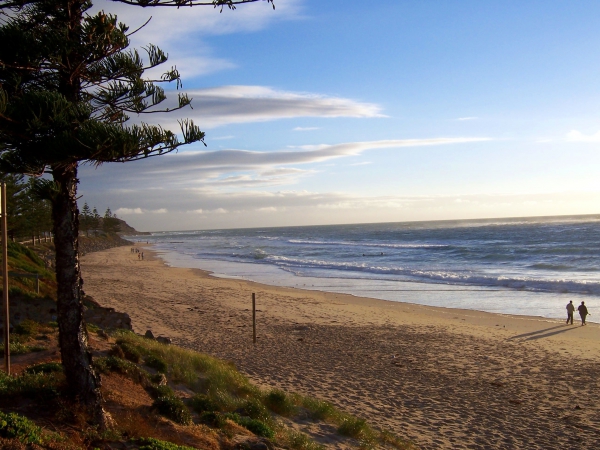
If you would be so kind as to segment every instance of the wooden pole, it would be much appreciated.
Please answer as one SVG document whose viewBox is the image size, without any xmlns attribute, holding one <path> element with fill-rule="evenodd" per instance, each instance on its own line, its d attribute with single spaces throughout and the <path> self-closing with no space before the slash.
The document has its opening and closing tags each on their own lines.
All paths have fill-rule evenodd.
<svg viewBox="0 0 600 450">
<path fill-rule="evenodd" d="M 252 311 L 253 331 L 253 344 L 256 345 L 256 306 L 255 293 L 252 293 Z"/>
<path fill-rule="evenodd" d="M 9 333 L 10 335 L 9 306 L 8 279 L 9 279 L 8 268 L 8 261 L 7 246 L 8 242 L 7 237 L 7 217 L 6 194 L 6 184 L 1 182 L 0 189 L 0 195 L 1 199 L 0 203 L 1 219 L 2 243 L 2 259 L 3 289 L 4 311 L 5 320 L 4 323 L 4 354 L 5 370 L 7 374 L 10 374 L 10 348 Z"/>
</svg>

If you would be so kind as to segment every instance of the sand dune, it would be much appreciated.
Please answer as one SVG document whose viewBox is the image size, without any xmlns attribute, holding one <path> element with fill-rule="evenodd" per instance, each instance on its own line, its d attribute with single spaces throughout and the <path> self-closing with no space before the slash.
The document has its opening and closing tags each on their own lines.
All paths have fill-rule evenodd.
<svg viewBox="0 0 600 450">
<path fill-rule="evenodd" d="M 146 261 L 140 261 L 126 248 L 118 248 L 83 256 L 84 290 L 102 304 L 130 314 L 136 332 L 152 331 L 172 338 L 177 344 L 228 359 L 258 384 L 279 387 L 325 399 L 375 424 L 383 426 L 428 449 L 520 448 L 525 449 L 600 449 L 600 383 L 600 325 L 568 326 L 561 321 L 529 317 L 519 317 L 389 302 L 337 294 L 274 287 L 236 280 L 215 278 L 200 270 L 168 268 L 146 248 Z M 258 344 L 252 345 L 251 292 L 257 295 Z"/>
</svg>

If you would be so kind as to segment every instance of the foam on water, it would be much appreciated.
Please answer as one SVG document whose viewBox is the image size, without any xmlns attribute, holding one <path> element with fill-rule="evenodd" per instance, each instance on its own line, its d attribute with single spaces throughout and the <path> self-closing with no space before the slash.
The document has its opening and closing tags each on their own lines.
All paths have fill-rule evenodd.
<svg viewBox="0 0 600 450">
<path fill-rule="evenodd" d="M 515 314 L 562 317 L 567 300 L 585 300 L 593 311 L 596 302 L 600 306 L 600 221 L 595 217 L 544 220 L 527 218 L 511 221 L 472 221 L 299 227 L 154 233 L 149 239 L 172 265 L 203 268 L 228 276 L 233 276 L 281 286 L 296 286 L 362 295 L 389 300 Z"/>
</svg>

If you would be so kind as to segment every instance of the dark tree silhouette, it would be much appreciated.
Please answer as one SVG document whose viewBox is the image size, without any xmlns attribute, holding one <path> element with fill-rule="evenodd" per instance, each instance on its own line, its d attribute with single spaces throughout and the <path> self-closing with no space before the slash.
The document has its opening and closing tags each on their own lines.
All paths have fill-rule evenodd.
<svg viewBox="0 0 600 450">
<path fill-rule="evenodd" d="M 160 105 L 166 97 L 160 83 L 175 83 L 178 89 L 182 86 L 177 68 L 168 69 L 159 79 L 144 78 L 144 71 L 167 62 L 167 55 L 151 43 L 145 49 L 145 59 L 135 50 L 129 50 L 128 26 L 118 22 L 116 16 L 102 12 L 91 15 L 87 13 L 92 6 L 92 0 L 0 0 L 0 171 L 38 176 L 48 173 L 52 180 L 45 178 L 38 183 L 38 192 L 51 202 L 56 251 L 57 313 L 61 354 L 68 386 L 76 399 L 88 408 L 93 420 L 105 426 L 110 424 L 110 417 L 103 411 L 99 377 L 92 366 L 83 314 L 81 280 L 78 250 L 79 222 L 77 204 L 78 165 L 83 162 L 99 165 L 106 162 L 127 162 L 171 152 L 183 145 L 204 140 L 204 134 L 191 120 L 180 121 L 182 139 L 173 132 L 152 124 L 128 125 L 129 116 L 161 111 Z M 260 0 L 215 0 L 211 2 L 179 0 L 120 0 L 125 3 L 144 7 L 210 5 L 222 9 Z M 186 94 L 179 94 L 178 109 L 188 106 L 191 101 Z"/>
</svg>

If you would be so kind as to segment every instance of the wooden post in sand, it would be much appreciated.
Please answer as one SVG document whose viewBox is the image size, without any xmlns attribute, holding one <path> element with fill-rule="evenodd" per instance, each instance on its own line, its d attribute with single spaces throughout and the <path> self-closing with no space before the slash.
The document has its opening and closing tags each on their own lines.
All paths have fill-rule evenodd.
<svg viewBox="0 0 600 450">
<path fill-rule="evenodd" d="M 253 344 L 256 345 L 256 306 L 255 293 L 252 293 L 252 312 L 253 332 Z"/>
<path fill-rule="evenodd" d="M 7 234 L 7 217 L 6 194 L 6 184 L 1 182 L 0 189 L 0 203 L 2 242 L 2 259 L 3 290 L 4 310 L 4 315 L 5 319 L 4 324 L 4 354 L 5 370 L 7 374 L 10 374 L 10 357 L 9 334 L 9 329 L 10 325 L 9 318 L 9 304 L 8 281 L 9 276 L 8 271 L 8 263 L 7 247 L 8 243 Z"/>
</svg>

